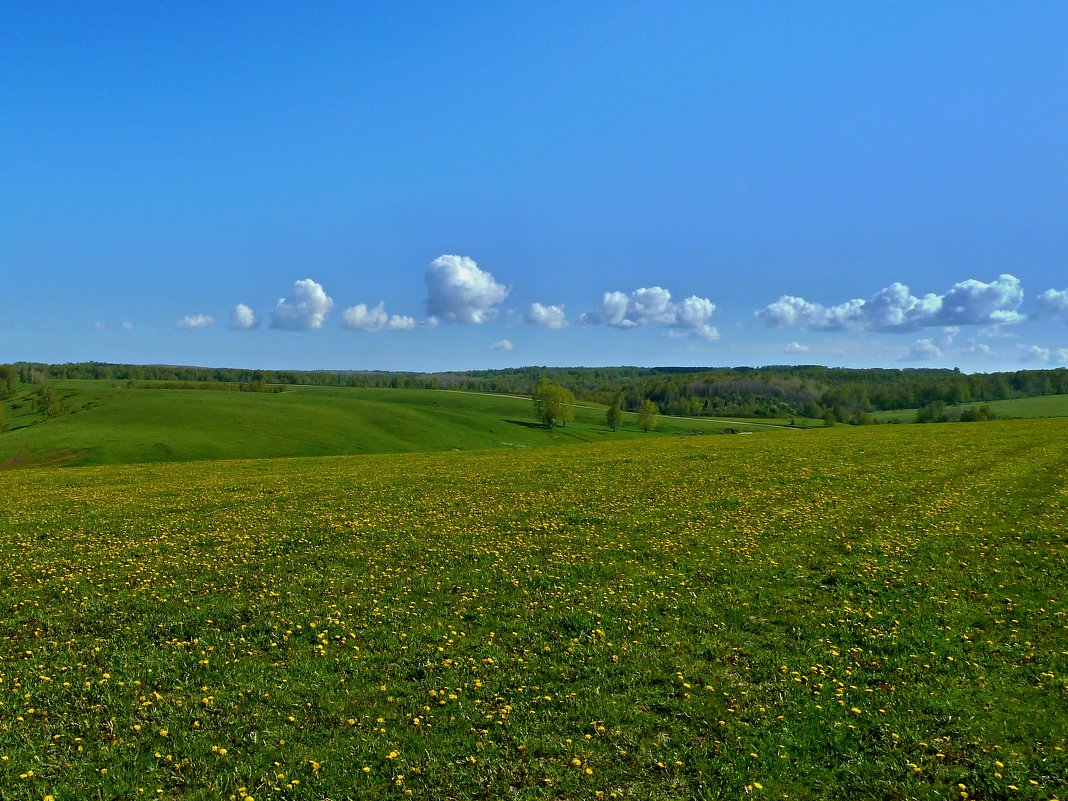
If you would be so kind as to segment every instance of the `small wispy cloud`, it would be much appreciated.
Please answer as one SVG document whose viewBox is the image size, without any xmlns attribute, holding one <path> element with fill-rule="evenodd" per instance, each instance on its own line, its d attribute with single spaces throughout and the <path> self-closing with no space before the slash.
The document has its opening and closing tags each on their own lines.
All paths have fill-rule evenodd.
<svg viewBox="0 0 1068 801">
<path fill-rule="evenodd" d="M 497 351 L 509 352 L 514 349 L 514 345 L 509 339 L 503 339 L 493 343 L 490 349 Z"/>
<path fill-rule="evenodd" d="M 942 358 L 944 353 L 932 339 L 918 339 L 912 344 L 907 352 L 900 357 L 900 361 L 927 361 L 934 359 Z"/>
<path fill-rule="evenodd" d="M 176 328 L 180 330 L 196 330 L 205 328 L 213 325 L 215 321 L 213 317 L 209 315 L 199 314 L 194 315 L 188 315 L 181 318 L 175 324 Z"/>
<path fill-rule="evenodd" d="M 1042 347 L 1037 345 L 1017 345 L 1017 352 L 1020 362 L 1039 362 L 1046 363 L 1050 361 L 1052 354 L 1051 349 Z"/>
</svg>

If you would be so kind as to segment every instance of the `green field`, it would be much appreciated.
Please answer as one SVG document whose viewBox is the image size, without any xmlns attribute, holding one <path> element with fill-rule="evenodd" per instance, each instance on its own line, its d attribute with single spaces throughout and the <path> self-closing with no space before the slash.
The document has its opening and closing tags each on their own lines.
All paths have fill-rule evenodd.
<svg viewBox="0 0 1068 801">
<path fill-rule="evenodd" d="M 1068 613 L 1065 523 L 1068 518 L 1068 420 L 1038 420 L 959 425 L 840 427 L 742 437 L 648 437 L 558 448 L 11 470 L 0 479 L 0 799 L 163 798 L 197 799 L 540 798 L 1046 799 L 1062 797 L 1068 774 Z"/>
<path fill-rule="evenodd" d="M 1062 394 L 983 402 L 966 403 L 948 407 L 946 409 L 961 409 L 989 405 L 999 418 L 1016 419 L 1068 417 L 1068 395 Z M 917 409 L 904 409 L 870 413 L 872 417 L 881 422 L 915 422 Z"/>
<path fill-rule="evenodd" d="M 63 398 L 65 414 L 46 420 L 36 410 L 33 400 L 36 388 L 26 388 L 5 402 L 7 431 L 0 435 L 0 467 L 40 464 L 81 465 L 481 449 L 590 442 L 647 435 L 637 430 L 634 415 L 625 415 L 624 429 L 614 433 L 606 427 L 604 409 L 577 407 L 575 423 L 551 431 L 536 423 L 531 400 L 506 396 L 429 390 L 294 387 L 280 394 L 212 390 L 130 389 L 107 382 L 70 381 L 53 383 Z M 728 426 L 743 430 L 767 428 L 745 424 L 660 417 L 657 433 L 667 435 L 718 433 Z"/>
</svg>

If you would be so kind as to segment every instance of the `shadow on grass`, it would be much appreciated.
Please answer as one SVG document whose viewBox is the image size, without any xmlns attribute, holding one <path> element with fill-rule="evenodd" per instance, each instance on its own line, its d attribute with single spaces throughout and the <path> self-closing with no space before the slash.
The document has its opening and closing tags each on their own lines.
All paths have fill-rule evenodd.
<svg viewBox="0 0 1068 801">
<path fill-rule="evenodd" d="M 514 420 L 506 419 L 505 422 L 531 429 L 540 430 L 552 430 L 550 427 L 544 424 L 535 422 Z"/>
</svg>

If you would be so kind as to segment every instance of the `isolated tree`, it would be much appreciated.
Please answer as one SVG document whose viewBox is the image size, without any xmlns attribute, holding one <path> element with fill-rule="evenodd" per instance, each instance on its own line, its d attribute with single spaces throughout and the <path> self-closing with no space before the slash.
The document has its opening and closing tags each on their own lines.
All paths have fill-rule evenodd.
<svg viewBox="0 0 1068 801">
<path fill-rule="evenodd" d="M 823 416 L 824 422 L 824 427 L 831 427 L 835 425 L 837 421 L 837 418 L 833 410 L 827 410 Z"/>
<path fill-rule="evenodd" d="M 532 393 L 532 397 L 536 415 L 545 425 L 551 428 L 558 426 L 563 426 L 574 419 L 574 408 L 575 399 L 573 393 L 567 388 L 551 384 L 546 378 L 542 378 Z"/>
<path fill-rule="evenodd" d="M 38 410 L 47 417 L 57 417 L 62 411 L 62 401 L 57 391 L 52 387 L 46 385 L 41 387 L 37 394 L 36 403 Z"/>
<path fill-rule="evenodd" d="M 607 425 L 614 431 L 618 431 L 622 424 L 623 412 L 618 401 L 607 408 L 606 419 Z"/>
<path fill-rule="evenodd" d="M 639 426 L 645 433 L 655 429 L 658 421 L 659 411 L 657 404 L 647 398 L 641 402 L 637 411 Z"/>
</svg>

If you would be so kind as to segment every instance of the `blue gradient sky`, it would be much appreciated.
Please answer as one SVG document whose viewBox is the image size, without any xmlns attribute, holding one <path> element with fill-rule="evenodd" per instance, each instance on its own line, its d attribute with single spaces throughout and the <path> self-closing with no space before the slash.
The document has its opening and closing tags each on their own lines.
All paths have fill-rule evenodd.
<svg viewBox="0 0 1068 801">
<path fill-rule="evenodd" d="M 292 368 L 436 370 L 539 364 L 957 366 L 970 371 L 1068 365 L 1068 11 L 1066 4 L 547 3 L 240 3 L 6 4 L 0 7 L 0 268 L 6 303 L 0 316 L 0 360 L 87 360 Z M 239 302 L 252 310 L 257 326 L 235 329 L 230 315 Z"/>
</svg>

